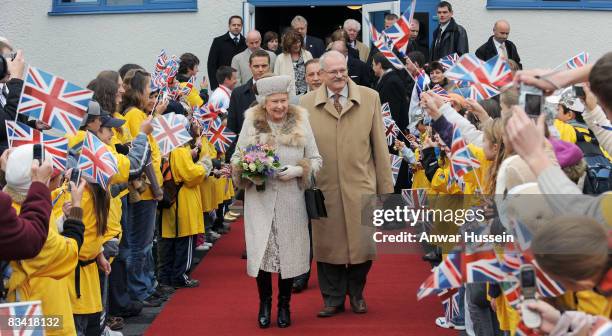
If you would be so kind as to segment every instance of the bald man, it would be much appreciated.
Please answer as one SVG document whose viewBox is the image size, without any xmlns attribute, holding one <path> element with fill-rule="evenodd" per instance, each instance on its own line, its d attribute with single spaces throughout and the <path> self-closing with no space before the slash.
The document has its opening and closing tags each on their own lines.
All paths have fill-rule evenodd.
<svg viewBox="0 0 612 336">
<path fill-rule="evenodd" d="M 246 38 L 247 49 L 236 55 L 232 58 L 231 67 L 237 70 L 236 74 L 237 78 L 237 87 L 247 82 L 252 78 L 252 73 L 249 61 L 250 55 L 257 50 L 262 50 L 261 45 L 262 38 L 260 32 L 256 30 L 254 30 L 247 33 Z M 276 56 L 272 51 L 266 51 L 270 56 L 270 69 L 273 69 Z"/>
<path fill-rule="evenodd" d="M 357 58 L 351 57 L 348 56 L 348 48 L 347 44 L 343 41 L 334 41 L 330 46 L 330 50 L 334 50 L 339 52 L 343 54 L 347 59 L 347 63 L 348 73 L 349 77 L 358 85 L 370 87 L 372 86 L 374 74 L 370 66 L 369 68 L 366 63 Z"/>
<path fill-rule="evenodd" d="M 510 33 L 510 26 L 508 22 L 504 20 L 500 20 L 495 23 L 493 29 L 493 35 L 488 39 L 489 40 L 477 49 L 476 54 L 481 60 L 486 61 L 498 55 L 505 58 L 514 60 L 522 70 L 522 66 L 517 49 L 514 43 L 508 40 L 508 37 Z"/>
</svg>

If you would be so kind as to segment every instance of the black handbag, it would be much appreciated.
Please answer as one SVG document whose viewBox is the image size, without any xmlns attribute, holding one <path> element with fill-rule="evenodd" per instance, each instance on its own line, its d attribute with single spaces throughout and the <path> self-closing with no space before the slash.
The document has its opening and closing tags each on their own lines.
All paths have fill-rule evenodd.
<svg viewBox="0 0 612 336">
<path fill-rule="evenodd" d="M 316 183 L 314 177 L 312 177 L 312 187 L 305 190 L 305 197 L 306 207 L 309 219 L 318 219 L 322 217 L 325 218 L 327 217 L 327 213 L 324 201 L 325 199 L 323 194 L 321 190 L 316 187 Z"/>
</svg>

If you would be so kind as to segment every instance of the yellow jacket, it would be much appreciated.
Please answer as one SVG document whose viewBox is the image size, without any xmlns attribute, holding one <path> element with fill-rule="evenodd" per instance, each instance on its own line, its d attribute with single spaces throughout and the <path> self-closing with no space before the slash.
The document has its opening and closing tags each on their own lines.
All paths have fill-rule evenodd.
<svg viewBox="0 0 612 336">
<path fill-rule="evenodd" d="M 173 149 L 170 155 L 170 167 L 174 181 L 182 184 L 177 197 L 178 207 L 178 211 L 176 202 L 168 209 L 162 209 L 162 238 L 170 238 L 183 237 L 203 233 L 204 229 L 201 200 L 200 185 L 207 174 L 206 169 L 200 164 L 193 163 L 190 149 L 187 145 Z M 176 226 L 176 215 L 178 213 L 178 236 Z"/>
<path fill-rule="evenodd" d="M 446 158 L 443 164 L 440 165 L 431 181 L 431 188 L 439 194 L 442 195 L 452 195 L 463 194 L 463 192 L 457 183 L 454 180 L 449 186 L 448 182 L 450 178 L 450 159 Z"/>
<path fill-rule="evenodd" d="M 203 212 L 209 212 L 216 209 L 219 202 L 217 202 L 215 190 L 216 186 L 216 177 L 207 175 L 200 185 L 201 200 L 202 204 L 202 208 Z M 212 145 L 207 139 L 206 136 L 202 136 L 202 143 L 200 155 L 199 159 L 206 157 L 211 158 L 211 159 L 216 157 L 216 151 Z"/>
<path fill-rule="evenodd" d="M 112 145 L 117 144 L 127 144 L 131 142 L 132 142 L 132 136 L 128 127 L 124 124 L 119 128 L 113 128 L 113 133 L 114 133 L 113 137 L 111 141 Z M 127 119 L 120 113 L 116 111 L 113 115 L 113 117 L 118 119 L 125 120 Z"/>
<path fill-rule="evenodd" d="M 199 90 L 194 86 L 192 90 L 190 92 L 186 97 L 184 97 L 186 101 L 192 109 L 201 107 L 204 103 L 203 99 L 201 98 L 199 94 Z M 186 86 L 188 82 L 182 82 L 178 85 L 182 88 Z"/>
<path fill-rule="evenodd" d="M 553 123 L 554 127 L 556 128 L 559 133 L 560 139 L 561 140 L 573 143 L 576 143 L 577 139 L 574 127 L 558 119 L 555 119 Z"/>
<path fill-rule="evenodd" d="M 115 237 L 120 238 L 122 233 L 121 218 L 123 209 L 122 208 L 121 198 L 128 193 L 127 189 L 112 199 L 111 197 L 108 220 L 107 230 L 104 241 L 105 242 Z M 130 169 L 130 162 L 127 156 L 118 153 L 113 145 L 106 146 L 116 159 L 118 171 L 111 179 L 111 184 L 119 184 L 128 182 Z"/>
<path fill-rule="evenodd" d="M 140 131 L 141 125 L 148 117 L 146 113 L 137 108 L 133 107 L 125 113 L 126 125 L 129 130 L 132 137 L 136 137 Z M 151 160 L 158 183 L 161 187 L 163 179 L 161 171 L 161 151 L 156 141 L 152 135 L 147 136 L 151 151 Z M 150 187 L 147 187 L 146 191 L 141 194 L 141 200 L 150 200 L 154 199 L 152 192 Z"/>
<path fill-rule="evenodd" d="M 73 313 L 70 301 L 70 296 L 68 291 L 69 277 L 74 271 L 77 264 L 79 251 L 76 241 L 65 237 L 59 234 L 56 223 L 57 218 L 51 217 L 47 239 L 40 253 L 31 259 L 10 262 L 13 272 L 9 280 L 8 287 L 8 302 L 21 301 L 28 301 L 41 300 L 43 314 L 47 316 L 54 315 L 63 317 L 62 329 L 46 329 L 46 335 L 72 335 L 76 334 L 73 318 Z M 19 204 L 13 203 L 13 207 L 19 213 L 21 208 Z"/>
<path fill-rule="evenodd" d="M 607 318 L 611 318 L 612 306 L 612 297 L 605 297 L 591 290 L 581 291 L 576 292 L 570 291 L 566 291 L 562 296 L 558 298 L 567 309 L 568 310 L 575 310 L 587 313 L 593 315 L 603 316 Z"/>
<path fill-rule="evenodd" d="M 68 281 L 68 288 L 72 305 L 73 314 L 90 314 L 102 311 L 101 295 L 98 270 L 97 264 L 94 260 L 102 250 L 102 246 L 104 242 L 105 236 L 97 234 L 97 223 L 95 215 L 93 199 L 92 193 L 86 188 L 81 201 L 81 207 L 83 211 L 83 222 L 85 226 L 84 241 L 79 253 L 79 261 L 83 263 L 93 261 L 87 265 L 80 267 L 80 287 L 81 297 L 77 298 L 75 286 L 75 276 L 74 267 Z M 53 219 L 66 201 L 70 200 L 70 196 L 69 192 L 63 192 L 55 206 L 52 215 Z"/>
</svg>

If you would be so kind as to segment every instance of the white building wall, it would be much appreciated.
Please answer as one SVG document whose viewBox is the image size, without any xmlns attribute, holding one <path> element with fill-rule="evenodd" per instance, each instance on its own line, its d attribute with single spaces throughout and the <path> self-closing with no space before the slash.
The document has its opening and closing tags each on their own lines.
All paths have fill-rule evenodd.
<svg viewBox="0 0 612 336">
<path fill-rule="evenodd" d="M 470 51 L 475 52 L 477 48 L 485 42 L 492 33 L 492 28 L 495 21 L 499 19 L 506 19 L 511 24 L 510 40 L 516 44 L 523 66 L 527 68 L 542 67 L 554 67 L 581 51 L 589 51 L 592 63 L 607 52 L 612 51 L 612 11 L 543 10 L 486 10 L 486 0 L 450 0 L 454 8 L 454 18 L 467 29 L 469 37 Z"/>
<path fill-rule="evenodd" d="M 229 16 L 242 13 L 242 0 L 198 0 L 198 12 L 186 13 L 156 13 L 47 16 L 51 6 L 51 0 L 0 0 L 0 36 L 8 37 L 16 47 L 24 49 L 29 63 L 84 85 L 102 69 L 117 69 L 124 63 L 136 63 L 151 69 L 161 48 L 166 48 L 170 53 L 179 55 L 187 51 L 195 53 L 201 60 L 201 74 L 206 72 L 206 60 L 212 39 L 227 30 L 227 20 Z M 612 11 L 506 10 L 486 10 L 486 0 L 454 0 L 455 18 L 468 30 L 471 52 L 486 41 L 491 32 L 493 21 L 502 18 L 507 19 L 511 25 L 510 39 L 514 41 L 526 67 L 553 67 L 582 50 L 589 51 L 593 60 L 612 50 Z"/>
<path fill-rule="evenodd" d="M 126 63 L 137 63 L 151 71 L 161 49 L 165 48 L 170 53 L 178 56 L 184 52 L 192 52 L 200 58 L 200 68 L 202 74 L 206 72 L 206 61 L 213 38 L 227 31 L 227 20 L 232 15 L 242 15 L 242 0 L 198 0 L 198 12 L 79 15 L 51 16 L 47 14 L 51 9 L 52 0 L 0 0 L 0 35 L 9 38 L 15 47 L 24 49 L 26 60 L 29 64 L 62 76 L 69 80 L 85 85 L 102 70 L 109 69 L 118 70 L 120 66 Z"/>
</svg>

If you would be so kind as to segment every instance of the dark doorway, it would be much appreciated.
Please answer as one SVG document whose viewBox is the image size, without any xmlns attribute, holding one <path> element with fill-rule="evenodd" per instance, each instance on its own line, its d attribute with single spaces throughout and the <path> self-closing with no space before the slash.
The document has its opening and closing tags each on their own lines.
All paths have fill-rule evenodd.
<svg viewBox="0 0 612 336">
<path fill-rule="evenodd" d="M 255 27 L 263 34 L 268 31 L 273 31 L 281 35 L 284 30 L 289 27 L 292 19 L 297 15 L 305 17 L 308 22 L 308 35 L 316 36 L 324 40 L 331 35 L 334 30 L 341 28 L 345 20 L 351 18 L 361 22 L 361 11 L 350 9 L 346 6 L 306 6 L 302 7 L 255 7 Z"/>
</svg>

